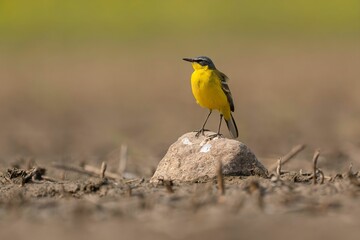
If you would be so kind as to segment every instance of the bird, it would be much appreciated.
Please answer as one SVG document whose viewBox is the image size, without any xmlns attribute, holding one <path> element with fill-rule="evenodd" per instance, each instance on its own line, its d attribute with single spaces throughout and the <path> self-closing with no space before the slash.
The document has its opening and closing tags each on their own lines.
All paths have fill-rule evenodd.
<svg viewBox="0 0 360 240">
<path fill-rule="evenodd" d="M 238 138 L 238 130 L 234 119 L 231 112 L 235 111 L 232 95 L 227 82 L 228 78 L 227 76 L 216 68 L 213 62 L 209 57 L 203 56 L 193 58 L 183 58 L 184 61 L 191 62 L 194 71 L 191 76 L 191 84 L 192 92 L 196 101 L 201 107 L 209 109 L 209 113 L 206 118 L 206 119 L 201 128 L 196 134 L 197 138 L 200 134 L 204 135 L 204 131 L 206 131 L 205 126 L 213 110 L 219 111 L 220 115 L 220 120 L 217 133 L 210 136 L 210 138 L 221 137 L 220 130 L 223 117 L 224 118 L 230 133 L 233 138 Z"/>
</svg>

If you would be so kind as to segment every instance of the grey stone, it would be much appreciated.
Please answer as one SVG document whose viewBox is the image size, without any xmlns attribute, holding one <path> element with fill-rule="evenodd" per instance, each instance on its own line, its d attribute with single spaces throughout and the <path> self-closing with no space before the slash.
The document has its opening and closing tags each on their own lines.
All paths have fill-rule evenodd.
<svg viewBox="0 0 360 240">
<path fill-rule="evenodd" d="M 200 136 L 196 139 L 194 131 L 183 135 L 177 141 L 171 145 L 166 154 L 160 162 L 150 182 L 156 183 L 160 180 L 187 181 L 196 181 L 197 179 L 212 178 L 216 176 L 216 170 L 221 159 L 222 163 L 222 170 L 224 175 L 239 176 L 248 176 L 255 175 L 263 177 L 268 177 L 268 171 L 257 159 L 251 150 L 244 144 L 234 139 L 220 138 L 215 138 L 210 141 L 208 135 L 215 134 L 212 132 L 205 132 L 205 136 Z"/>
</svg>

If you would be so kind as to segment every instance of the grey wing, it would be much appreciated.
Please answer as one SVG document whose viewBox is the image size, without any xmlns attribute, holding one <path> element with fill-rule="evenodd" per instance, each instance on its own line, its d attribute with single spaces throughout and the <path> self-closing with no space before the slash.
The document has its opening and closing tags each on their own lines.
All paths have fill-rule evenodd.
<svg viewBox="0 0 360 240">
<path fill-rule="evenodd" d="M 221 83 L 222 89 L 224 92 L 226 96 L 230 106 L 231 111 L 234 112 L 234 105 L 231 92 L 230 90 L 227 82 L 228 78 L 225 74 L 219 71 L 217 71 L 218 75 L 221 80 Z"/>
</svg>

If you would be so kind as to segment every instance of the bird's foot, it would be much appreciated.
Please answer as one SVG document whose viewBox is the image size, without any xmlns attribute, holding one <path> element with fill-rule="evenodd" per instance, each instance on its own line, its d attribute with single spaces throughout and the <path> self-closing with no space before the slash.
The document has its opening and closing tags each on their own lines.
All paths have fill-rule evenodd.
<svg viewBox="0 0 360 240">
<path fill-rule="evenodd" d="M 203 136 L 205 136 L 204 132 L 207 131 L 211 131 L 207 129 L 201 129 L 197 131 L 193 131 L 196 132 L 195 136 L 197 139 L 200 135 L 201 134 Z"/>
<path fill-rule="evenodd" d="M 215 134 L 210 135 L 206 138 L 209 140 L 212 140 L 216 138 L 223 138 L 223 135 L 219 133 L 217 133 Z"/>
</svg>

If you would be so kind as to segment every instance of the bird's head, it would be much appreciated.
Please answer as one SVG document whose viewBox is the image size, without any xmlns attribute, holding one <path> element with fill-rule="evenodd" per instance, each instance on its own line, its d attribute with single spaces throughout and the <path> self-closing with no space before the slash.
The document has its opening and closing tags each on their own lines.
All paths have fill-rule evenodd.
<svg viewBox="0 0 360 240">
<path fill-rule="evenodd" d="M 190 58 L 183 58 L 183 60 L 187 61 L 192 63 L 192 65 L 195 70 L 200 69 L 216 69 L 214 64 L 210 58 L 205 56 L 198 56 L 200 57 Z"/>
</svg>

